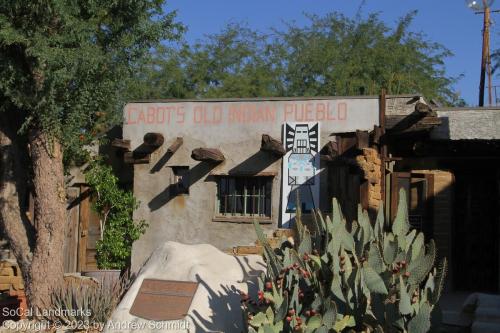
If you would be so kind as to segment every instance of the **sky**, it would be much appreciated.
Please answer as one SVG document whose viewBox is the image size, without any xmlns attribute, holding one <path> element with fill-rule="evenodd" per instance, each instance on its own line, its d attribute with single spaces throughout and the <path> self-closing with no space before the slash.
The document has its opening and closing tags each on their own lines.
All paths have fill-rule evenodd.
<svg viewBox="0 0 500 333">
<path fill-rule="evenodd" d="M 455 55 L 446 59 L 445 65 L 449 76 L 463 76 L 455 86 L 456 89 L 470 106 L 478 105 L 478 98 L 482 37 L 482 15 L 476 15 L 467 7 L 464 0 L 365 0 L 363 10 L 364 15 L 378 11 L 382 20 L 391 26 L 395 25 L 398 19 L 412 10 L 417 10 L 418 13 L 410 29 L 411 31 L 422 32 L 431 40 L 442 44 Z M 266 32 L 272 27 L 281 28 L 287 22 L 295 22 L 299 24 L 306 24 L 304 13 L 323 14 L 334 11 L 340 12 L 350 17 L 354 17 L 362 1 L 357 0 L 168 0 L 166 6 L 167 11 L 177 10 L 177 19 L 188 27 L 185 37 L 188 42 L 193 43 L 204 38 L 208 34 L 220 32 L 227 23 L 242 22 L 255 29 Z M 493 49 L 500 47 L 498 40 L 500 30 L 495 23 L 500 21 L 500 13 L 492 14 L 494 22 L 491 31 L 492 35 L 491 44 Z M 491 9 L 500 9 L 500 0 L 496 0 Z M 493 78 L 493 86 L 500 85 L 500 80 Z M 484 99 L 487 101 L 487 91 Z M 500 98 L 500 86 L 498 92 Z"/>
</svg>

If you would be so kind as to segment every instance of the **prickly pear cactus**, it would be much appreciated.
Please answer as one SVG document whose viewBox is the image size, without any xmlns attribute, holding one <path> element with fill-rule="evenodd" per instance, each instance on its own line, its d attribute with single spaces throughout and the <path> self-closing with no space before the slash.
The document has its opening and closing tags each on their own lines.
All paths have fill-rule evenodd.
<svg viewBox="0 0 500 333">
<path fill-rule="evenodd" d="M 434 242 L 425 243 L 423 234 L 410 229 L 405 193 L 401 189 L 397 215 L 391 226 L 384 222 L 384 213 L 381 206 L 374 224 L 370 222 L 367 212 L 359 208 L 357 220 L 348 225 L 337 202 L 334 198 L 332 216 L 324 218 L 321 213 L 316 212 L 312 231 L 302 224 L 300 211 L 296 218 L 297 242 L 293 244 L 284 239 L 279 249 L 272 249 L 258 223 L 254 225 L 258 238 L 264 246 L 264 255 L 267 265 L 267 273 L 260 276 L 258 299 L 252 299 L 242 292 L 242 304 L 250 332 L 264 333 L 279 332 L 327 333 L 332 332 L 398 332 L 423 333 L 431 330 L 431 318 L 435 318 L 438 311 L 437 303 L 443 289 L 447 265 L 446 258 L 435 268 L 436 250 Z"/>
</svg>

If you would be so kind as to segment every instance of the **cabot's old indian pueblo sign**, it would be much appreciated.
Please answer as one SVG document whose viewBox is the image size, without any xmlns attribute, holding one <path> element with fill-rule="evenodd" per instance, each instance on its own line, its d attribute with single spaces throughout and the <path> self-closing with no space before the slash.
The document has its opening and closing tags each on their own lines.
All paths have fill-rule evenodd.
<svg viewBox="0 0 500 333">
<path fill-rule="evenodd" d="M 249 131 L 259 134 L 265 133 L 281 137 L 281 125 L 287 122 L 321 122 L 322 132 L 335 133 L 348 132 L 358 130 L 371 130 L 378 122 L 378 98 L 374 97 L 341 99 L 331 98 L 299 99 L 237 100 L 170 101 L 162 102 L 140 102 L 127 104 L 124 110 L 124 122 L 125 132 L 130 134 L 137 134 L 137 139 L 141 140 L 145 132 L 156 132 L 165 133 L 167 137 L 180 136 L 188 133 L 203 140 L 207 139 L 207 132 L 211 132 L 213 141 L 217 142 L 216 133 L 222 131 L 230 131 L 233 140 L 248 138 Z M 131 140 L 136 139 L 134 135 L 130 135 Z"/>
</svg>

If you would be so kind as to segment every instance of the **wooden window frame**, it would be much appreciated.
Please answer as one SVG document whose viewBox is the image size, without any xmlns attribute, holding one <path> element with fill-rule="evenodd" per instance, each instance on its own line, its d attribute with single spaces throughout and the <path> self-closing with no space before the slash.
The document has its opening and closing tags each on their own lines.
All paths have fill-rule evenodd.
<svg viewBox="0 0 500 333">
<path fill-rule="evenodd" d="M 189 196 L 189 171 L 190 171 L 188 166 L 172 166 L 173 178 L 173 185 L 171 189 L 171 195 L 176 196 L 180 195 L 184 195 Z"/>
<path fill-rule="evenodd" d="M 252 223 L 256 220 L 261 223 L 272 223 L 272 193 L 274 177 L 269 175 L 263 176 L 258 175 L 252 176 L 240 175 L 218 175 L 216 178 L 216 186 L 214 214 L 213 221 L 218 222 Z M 234 194 L 226 195 L 226 198 L 232 196 L 236 199 L 238 197 L 243 197 L 242 201 L 243 205 L 242 209 L 243 213 L 220 213 L 220 202 L 221 198 L 220 189 L 222 179 L 234 180 Z M 247 199 L 253 197 L 254 201 L 254 205 L 256 200 L 258 207 L 263 202 L 269 201 L 268 216 L 264 210 L 264 214 L 251 214 L 247 213 Z M 247 183 L 236 185 L 236 181 L 250 179 L 254 180 L 257 179 L 265 179 L 259 188 L 259 194 L 249 194 L 249 188 Z M 243 190 L 242 194 L 238 194 L 236 189 L 241 186 Z M 264 193 L 260 194 L 263 187 L 264 189 Z M 268 185 L 270 187 L 269 191 L 266 190 Z M 269 198 L 267 196 L 267 192 L 268 192 Z"/>
</svg>

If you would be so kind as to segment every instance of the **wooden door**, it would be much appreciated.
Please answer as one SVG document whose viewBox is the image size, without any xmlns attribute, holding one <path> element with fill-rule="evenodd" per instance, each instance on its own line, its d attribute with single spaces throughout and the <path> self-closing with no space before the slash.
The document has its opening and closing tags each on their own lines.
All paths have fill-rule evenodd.
<svg viewBox="0 0 500 333">
<path fill-rule="evenodd" d="M 390 212 L 391 221 L 393 221 L 396 215 L 399 198 L 399 191 L 402 187 L 405 190 L 409 213 L 409 220 L 411 227 L 425 233 L 426 239 L 432 238 L 433 230 L 433 174 L 405 172 L 394 172 L 391 176 Z"/>
<path fill-rule="evenodd" d="M 95 270 L 97 269 L 96 256 L 96 243 L 100 236 L 100 227 L 98 215 L 93 211 L 91 206 L 92 200 L 88 187 L 84 186 L 81 186 L 80 191 L 79 220 L 79 232 L 78 255 L 78 271 L 84 271 Z"/>
<path fill-rule="evenodd" d="M 461 170 L 456 172 L 455 211 L 454 232 L 454 258 L 458 258 L 454 267 L 454 284 L 458 290 L 489 292 L 498 292 L 499 262 L 499 244 L 498 240 L 499 228 L 498 224 L 499 192 L 494 170 Z"/>
<path fill-rule="evenodd" d="M 68 198 L 67 215 L 67 220 L 66 235 L 63 247 L 64 261 L 64 272 L 69 273 L 78 272 L 78 255 L 79 233 L 79 204 L 80 189 L 76 187 L 70 187 L 67 191 Z"/>
</svg>

